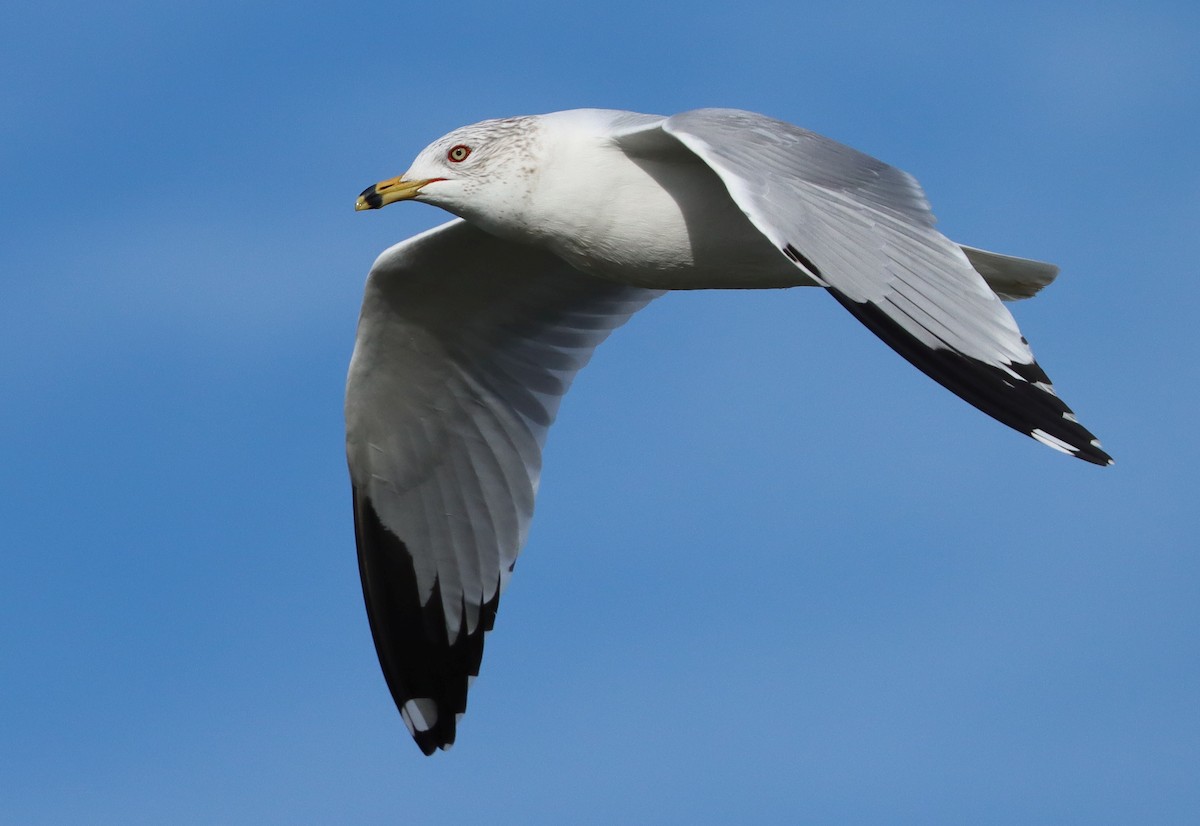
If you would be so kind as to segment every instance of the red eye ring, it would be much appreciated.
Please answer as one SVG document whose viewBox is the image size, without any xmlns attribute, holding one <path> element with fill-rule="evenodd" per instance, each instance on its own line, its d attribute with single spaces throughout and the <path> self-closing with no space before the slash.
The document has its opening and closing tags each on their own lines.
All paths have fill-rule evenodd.
<svg viewBox="0 0 1200 826">
<path fill-rule="evenodd" d="M 462 144 L 458 144 L 449 149 L 447 153 L 447 159 L 452 162 L 457 163 L 464 161 L 470 155 L 472 150 L 469 146 Z"/>
</svg>

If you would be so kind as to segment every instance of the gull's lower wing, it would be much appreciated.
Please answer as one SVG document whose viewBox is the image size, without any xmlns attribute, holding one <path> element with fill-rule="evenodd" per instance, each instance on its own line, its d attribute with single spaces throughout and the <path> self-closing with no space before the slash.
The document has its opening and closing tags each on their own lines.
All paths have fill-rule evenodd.
<svg viewBox="0 0 1200 826">
<path fill-rule="evenodd" d="M 724 182 L 731 196 L 755 226 L 802 270 L 825 288 L 859 320 L 919 369 L 982 411 L 1056 449 L 1103 466 L 1112 461 L 1056 394 L 1012 317 L 961 248 L 934 229 L 935 220 L 919 184 L 910 175 L 815 133 L 750 112 L 706 108 L 666 118 L 660 127 L 707 163 Z M 631 129 L 626 141 L 637 142 L 637 130 Z"/>
<path fill-rule="evenodd" d="M 465 709 L 469 680 L 478 673 L 485 632 L 492 628 L 499 597 L 527 535 L 539 476 L 543 441 L 564 394 L 597 345 L 660 292 L 621 286 L 583 275 L 552 254 L 495 238 L 461 221 L 453 221 L 389 249 L 377 260 L 368 277 L 346 395 L 347 453 L 352 484 L 360 570 L 369 619 L 381 665 L 396 704 L 420 748 L 427 754 L 453 743 L 457 718 Z"/>
</svg>

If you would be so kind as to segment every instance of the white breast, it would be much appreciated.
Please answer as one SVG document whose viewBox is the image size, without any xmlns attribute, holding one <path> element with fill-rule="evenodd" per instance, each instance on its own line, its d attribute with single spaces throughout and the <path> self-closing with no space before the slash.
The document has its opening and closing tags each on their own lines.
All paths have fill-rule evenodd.
<svg viewBox="0 0 1200 826">
<path fill-rule="evenodd" d="M 568 140 L 555 140 L 553 153 L 544 159 L 530 207 L 535 213 L 530 224 L 539 228 L 537 240 L 585 272 L 632 285 L 662 289 L 790 287 L 811 284 L 748 220 L 728 195 L 724 185 L 711 169 L 680 144 L 678 153 L 650 158 L 631 158 L 610 141 L 583 132 Z"/>
</svg>

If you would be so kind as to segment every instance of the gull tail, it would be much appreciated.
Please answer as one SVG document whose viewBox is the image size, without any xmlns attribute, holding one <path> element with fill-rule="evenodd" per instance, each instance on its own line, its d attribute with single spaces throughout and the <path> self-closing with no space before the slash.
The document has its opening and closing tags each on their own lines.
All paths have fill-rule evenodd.
<svg viewBox="0 0 1200 826">
<path fill-rule="evenodd" d="M 985 280 L 991 289 L 1002 299 L 1008 301 L 1030 298 L 1055 279 L 1059 271 L 1057 266 L 1049 263 L 990 252 L 964 245 L 960 245 L 972 266 Z"/>
</svg>

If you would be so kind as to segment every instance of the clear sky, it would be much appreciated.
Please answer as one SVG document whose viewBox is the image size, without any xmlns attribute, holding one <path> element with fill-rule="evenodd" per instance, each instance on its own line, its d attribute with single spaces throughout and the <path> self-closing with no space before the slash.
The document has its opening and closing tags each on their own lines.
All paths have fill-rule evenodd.
<svg viewBox="0 0 1200 826">
<path fill-rule="evenodd" d="M 0 52 L 0 823 L 652 823 L 1186 824 L 1200 821 L 1200 557 L 1197 459 L 1200 190 L 1200 11 L 1194 2 L 646 2 L 88 3 L 7 3 Z M 675 294 L 655 303 L 600 349 L 564 403 L 549 441 L 538 511 L 452 752 L 422 758 L 384 689 L 361 602 L 343 451 L 342 392 L 364 275 L 379 250 L 445 217 L 420 204 L 354 213 L 362 187 L 400 173 L 428 140 L 469 121 L 587 105 L 667 113 L 708 105 L 752 109 L 820 131 L 912 172 L 923 182 L 946 233 L 960 242 L 1059 263 L 1060 281 L 1013 312 L 1060 392 L 1118 461 L 1107 471 L 1064 457 L 986 418 L 909 367 L 820 291 Z"/>
</svg>

